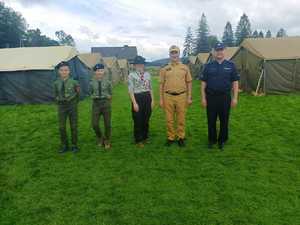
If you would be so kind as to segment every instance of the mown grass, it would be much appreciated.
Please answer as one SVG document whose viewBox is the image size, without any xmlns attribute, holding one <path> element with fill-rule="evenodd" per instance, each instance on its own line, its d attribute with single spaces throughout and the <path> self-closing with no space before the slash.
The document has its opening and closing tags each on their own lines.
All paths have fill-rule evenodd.
<svg viewBox="0 0 300 225">
<path fill-rule="evenodd" d="M 255 97 L 242 94 L 238 108 L 232 111 L 231 124 L 231 140 L 223 153 L 216 149 L 211 152 L 206 151 L 207 129 L 205 112 L 199 105 L 199 83 L 194 83 L 194 105 L 188 110 L 187 121 L 187 147 L 182 151 L 176 146 L 169 148 L 164 147 L 165 138 L 165 128 L 164 115 L 159 108 L 155 108 L 151 121 L 151 143 L 141 150 L 133 146 L 130 106 L 125 85 L 115 86 L 113 101 L 113 148 L 111 152 L 103 152 L 96 147 L 93 132 L 90 125 L 91 101 L 88 99 L 80 103 L 80 120 L 79 127 L 80 153 L 59 155 L 57 151 L 59 144 L 56 107 L 52 105 L 0 106 L 0 225 L 22 224 L 27 225 L 96 225 L 122 225 L 129 224 L 146 225 L 201 224 L 205 225 L 226 224 L 256 225 L 260 224 L 279 225 L 300 225 L 300 207 L 299 203 L 300 183 L 300 97 L 296 95 Z M 155 81 L 155 90 L 159 89 Z"/>
</svg>

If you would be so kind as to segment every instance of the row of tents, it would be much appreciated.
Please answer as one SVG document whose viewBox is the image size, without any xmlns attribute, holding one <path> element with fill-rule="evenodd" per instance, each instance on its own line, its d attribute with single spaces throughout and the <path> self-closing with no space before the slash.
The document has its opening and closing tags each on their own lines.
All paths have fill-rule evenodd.
<svg viewBox="0 0 300 225">
<path fill-rule="evenodd" d="M 89 83 L 93 75 L 93 68 L 96 63 L 104 63 L 108 72 L 110 78 L 114 84 L 122 81 L 126 81 L 129 73 L 130 65 L 126 59 L 118 59 L 115 57 L 102 57 L 100 53 L 92 53 L 80 54 L 75 48 L 67 46 L 57 46 L 53 47 L 36 47 L 0 49 L 0 104 L 16 104 L 39 103 L 45 103 L 54 101 L 53 82 L 57 79 L 58 75 L 56 69 L 56 65 L 62 61 L 66 61 L 69 63 L 71 71 L 71 75 L 74 79 L 78 80 L 81 88 L 81 99 L 89 95 Z"/>
<path fill-rule="evenodd" d="M 240 86 L 242 90 L 258 94 L 282 94 L 300 91 L 300 37 L 285 37 L 283 38 L 255 38 L 245 39 L 239 47 L 228 47 L 225 51 L 225 58 L 234 62 L 241 76 Z M 190 62 L 192 70 L 197 76 L 201 73 L 204 65 L 213 59 L 213 52 L 208 53 L 201 53 L 196 56 L 190 58 Z"/>
</svg>

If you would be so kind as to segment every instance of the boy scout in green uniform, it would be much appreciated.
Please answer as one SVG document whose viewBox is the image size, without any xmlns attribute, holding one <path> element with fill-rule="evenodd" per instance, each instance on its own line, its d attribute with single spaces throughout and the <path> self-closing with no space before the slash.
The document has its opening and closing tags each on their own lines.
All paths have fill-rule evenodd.
<svg viewBox="0 0 300 225">
<path fill-rule="evenodd" d="M 93 100 L 92 109 L 92 126 L 94 131 L 96 135 L 97 143 L 99 146 L 103 146 L 106 150 L 107 149 L 111 148 L 110 137 L 111 139 L 111 110 L 112 88 L 112 84 L 109 78 L 106 74 L 104 64 L 96 64 L 94 67 L 95 75 L 90 84 L 91 96 Z M 99 122 L 101 116 L 103 114 L 105 131 L 105 135 L 103 137 L 100 129 Z"/>
<path fill-rule="evenodd" d="M 67 118 L 69 118 L 70 122 L 72 145 L 71 149 L 74 153 L 78 151 L 77 142 L 77 119 L 78 105 L 80 89 L 78 82 L 70 78 L 70 70 L 69 66 L 67 62 L 61 62 L 57 67 L 60 78 L 57 79 L 54 83 L 55 99 L 58 105 L 59 128 L 61 141 L 61 146 L 60 153 L 67 152 L 69 147 L 68 142 L 66 127 Z"/>
</svg>

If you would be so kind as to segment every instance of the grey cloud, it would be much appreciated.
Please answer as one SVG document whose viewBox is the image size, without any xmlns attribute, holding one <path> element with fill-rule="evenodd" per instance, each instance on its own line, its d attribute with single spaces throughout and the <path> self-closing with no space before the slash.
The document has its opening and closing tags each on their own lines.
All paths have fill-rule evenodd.
<svg viewBox="0 0 300 225">
<path fill-rule="evenodd" d="M 91 39 L 93 39 L 91 40 L 97 39 L 99 38 L 99 34 L 93 32 L 89 27 L 85 26 L 80 26 L 79 29 L 80 32 L 86 35 Z"/>
</svg>

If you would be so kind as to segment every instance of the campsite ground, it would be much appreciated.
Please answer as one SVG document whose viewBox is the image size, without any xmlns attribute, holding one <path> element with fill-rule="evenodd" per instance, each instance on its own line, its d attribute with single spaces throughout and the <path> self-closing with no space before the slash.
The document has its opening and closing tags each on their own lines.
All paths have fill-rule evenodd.
<svg viewBox="0 0 300 225">
<path fill-rule="evenodd" d="M 199 107 L 199 83 L 194 83 L 194 105 L 188 110 L 187 121 L 187 146 L 183 151 L 176 146 L 169 148 L 164 147 L 165 135 L 164 117 L 160 108 L 155 108 L 151 122 L 151 143 L 143 149 L 136 148 L 132 143 L 132 124 L 126 88 L 123 84 L 115 87 L 113 101 L 113 148 L 111 152 L 102 152 L 96 146 L 90 124 L 90 99 L 80 102 L 80 153 L 59 155 L 57 151 L 59 139 L 57 125 L 56 108 L 52 105 L 0 106 L 0 144 L 0 225 L 20 224 L 25 225 L 61 225 L 65 224 L 76 225 L 115 225 L 135 224 L 139 225 L 172 224 L 199 224 L 212 225 L 216 224 L 271 225 L 293 225 L 300 224 L 299 204 L 300 168 L 300 118 L 300 97 L 295 95 L 255 97 L 242 94 L 238 108 L 233 110 L 231 124 L 231 139 L 224 153 L 215 149 L 208 153 L 206 146 L 206 124 L 205 111 Z M 155 80 L 155 91 L 158 88 Z"/>
</svg>

